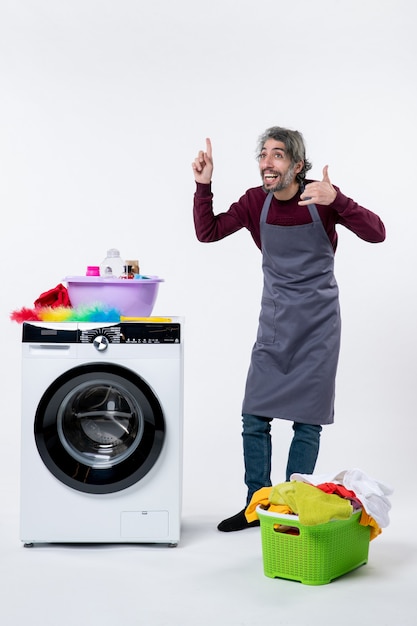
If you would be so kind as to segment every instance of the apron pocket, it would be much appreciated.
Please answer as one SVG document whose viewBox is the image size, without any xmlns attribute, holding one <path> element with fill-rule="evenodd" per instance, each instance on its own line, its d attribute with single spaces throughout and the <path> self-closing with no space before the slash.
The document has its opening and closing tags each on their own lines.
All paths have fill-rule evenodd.
<svg viewBox="0 0 417 626">
<path fill-rule="evenodd" d="M 276 316 L 276 306 L 274 300 L 266 298 L 262 298 L 261 303 L 261 310 L 260 314 L 257 338 L 257 342 L 261 344 L 271 344 L 275 342 L 276 334 L 275 318 Z"/>
</svg>

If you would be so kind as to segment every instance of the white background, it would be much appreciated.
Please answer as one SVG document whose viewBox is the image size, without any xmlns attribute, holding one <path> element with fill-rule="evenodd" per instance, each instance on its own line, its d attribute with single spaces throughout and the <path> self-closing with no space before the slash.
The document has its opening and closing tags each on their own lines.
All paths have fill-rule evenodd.
<svg viewBox="0 0 417 626">
<path fill-rule="evenodd" d="M 415 470 L 415 393 L 416 302 L 415 293 L 416 64 L 415 9 L 411 0 L 301 0 L 297 2 L 214 0 L 202 4 L 188 0 L 144 2 L 131 0 L 0 0 L 0 151 L 2 376 L 1 381 L 2 431 L 1 476 L 9 507 L 17 507 L 20 412 L 20 326 L 9 319 L 11 311 L 27 306 L 69 274 L 84 274 L 87 265 L 100 263 L 109 247 L 118 247 L 125 258 L 139 258 L 142 271 L 164 277 L 153 314 L 186 316 L 184 513 L 235 513 L 244 503 L 240 410 L 246 374 L 257 325 L 261 288 L 260 254 L 246 231 L 215 244 L 201 244 L 195 238 L 192 216 L 194 185 L 191 163 L 207 136 L 212 137 L 215 158 L 214 187 L 216 212 L 224 210 L 247 189 L 259 183 L 255 151 L 258 136 L 270 125 L 288 126 L 304 133 L 315 179 L 321 177 L 322 167 L 328 163 L 330 177 L 344 193 L 380 215 L 388 230 L 385 244 L 367 244 L 341 228 L 335 268 L 341 293 L 343 336 L 337 382 L 336 423 L 324 429 L 317 472 L 331 472 L 356 466 L 394 487 L 393 508 L 400 506 L 399 495 L 408 500 Z M 274 423 L 274 482 L 283 482 L 291 424 Z"/>
</svg>

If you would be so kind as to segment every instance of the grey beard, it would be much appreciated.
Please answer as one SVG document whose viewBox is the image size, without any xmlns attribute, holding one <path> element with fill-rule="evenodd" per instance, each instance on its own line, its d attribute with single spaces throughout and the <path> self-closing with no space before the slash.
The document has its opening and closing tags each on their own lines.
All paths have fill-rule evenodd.
<svg viewBox="0 0 417 626">
<path fill-rule="evenodd" d="M 278 182 L 276 186 L 270 189 L 266 189 L 263 185 L 264 191 L 272 193 L 281 191 L 287 188 L 293 182 L 294 178 L 294 174 L 296 165 L 294 163 L 289 169 L 282 179 Z"/>
</svg>

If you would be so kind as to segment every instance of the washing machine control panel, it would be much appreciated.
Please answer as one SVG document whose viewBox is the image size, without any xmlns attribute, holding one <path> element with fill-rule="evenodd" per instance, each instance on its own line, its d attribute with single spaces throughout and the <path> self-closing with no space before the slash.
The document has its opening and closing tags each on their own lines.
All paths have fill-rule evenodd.
<svg viewBox="0 0 417 626">
<path fill-rule="evenodd" d="M 131 344 L 169 344 L 180 343 L 180 325 L 175 323 L 133 323 L 129 322 L 107 327 L 81 330 L 80 339 L 80 343 L 93 343 L 96 348 L 101 351 L 106 349 L 110 343 Z"/>
<path fill-rule="evenodd" d="M 49 325 L 43 322 L 28 323 L 24 322 L 23 326 L 22 341 L 34 343 L 73 343 L 92 344 L 100 351 L 106 350 L 109 344 L 179 344 L 181 340 L 181 323 L 171 322 L 167 323 L 145 322 L 124 322 L 112 324 L 96 325 L 88 323 L 54 323 Z"/>
</svg>

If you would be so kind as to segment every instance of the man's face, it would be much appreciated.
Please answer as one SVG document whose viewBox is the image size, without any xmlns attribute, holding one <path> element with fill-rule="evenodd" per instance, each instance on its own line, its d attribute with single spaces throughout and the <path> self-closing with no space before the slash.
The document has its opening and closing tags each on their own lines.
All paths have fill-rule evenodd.
<svg viewBox="0 0 417 626">
<path fill-rule="evenodd" d="M 265 143 L 258 157 L 260 172 L 263 183 L 264 190 L 267 192 L 276 192 L 284 190 L 295 181 L 296 174 L 301 170 L 302 163 L 293 164 L 286 152 L 284 143 L 273 139 L 268 139 Z"/>
</svg>

